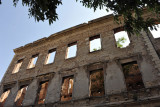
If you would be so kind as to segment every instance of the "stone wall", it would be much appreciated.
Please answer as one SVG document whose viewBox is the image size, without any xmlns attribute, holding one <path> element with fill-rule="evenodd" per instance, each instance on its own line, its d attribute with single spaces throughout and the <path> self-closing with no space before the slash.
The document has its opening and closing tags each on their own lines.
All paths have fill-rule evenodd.
<svg viewBox="0 0 160 107">
<path fill-rule="evenodd" d="M 20 81 L 31 81 L 27 82 L 28 88 L 22 105 L 26 107 L 82 107 L 90 107 L 115 106 L 140 107 L 142 106 L 151 107 L 155 106 L 156 107 L 160 106 L 159 100 L 160 96 L 159 80 L 160 64 L 158 56 L 155 50 L 153 45 L 145 32 L 140 33 L 143 34 L 138 37 L 135 35 L 129 35 L 130 41 L 131 43 L 125 48 L 117 48 L 113 29 L 117 28 L 121 26 L 114 23 L 112 16 L 107 16 L 97 19 L 91 21 L 86 24 L 82 24 L 52 35 L 47 38 L 42 39 L 26 45 L 22 47 L 15 49 L 15 54 L 14 58 L 4 76 L 2 81 L 0 90 L 0 94 L 3 93 L 4 87 L 5 85 L 14 83 L 13 87 L 11 87 L 11 92 L 8 97 L 5 103 L 5 107 L 14 107 L 14 100 L 20 86 Z M 127 91 L 125 80 L 122 67 L 122 64 L 127 63 L 133 61 L 137 61 L 142 77 L 145 88 L 143 89 L 131 91 Z M 104 96 L 90 97 L 90 69 L 95 70 L 100 66 L 103 68 L 104 74 L 104 82 L 105 92 Z M 73 87 L 72 100 L 60 102 L 61 92 L 62 78 L 70 75 L 74 75 L 74 83 Z M 47 92 L 45 100 L 45 104 L 39 105 L 35 103 L 36 99 L 39 83 L 46 80 L 49 81 Z M 94 52 L 89 52 L 89 37 L 96 35 L 100 35 L 102 49 Z M 65 60 L 67 45 L 74 42 L 77 42 L 77 52 L 76 57 Z M 54 63 L 48 64 L 44 64 L 49 49 L 56 48 L 56 53 Z M 36 54 L 38 54 L 38 59 L 35 67 L 33 68 L 27 69 L 27 67 L 31 57 Z M 19 59 L 23 59 L 22 65 L 18 73 L 11 74 L 15 65 Z"/>
</svg>

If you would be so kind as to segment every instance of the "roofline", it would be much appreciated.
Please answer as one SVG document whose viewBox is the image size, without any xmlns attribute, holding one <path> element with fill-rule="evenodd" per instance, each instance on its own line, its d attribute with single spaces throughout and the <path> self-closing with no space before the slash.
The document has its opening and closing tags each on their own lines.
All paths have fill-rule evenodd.
<svg viewBox="0 0 160 107">
<path fill-rule="evenodd" d="M 101 21 L 105 19 L 113 18 L 113 14 L 110 14 L 99 18 L 88 21 L 88 23 L 83 23 L 69 28 L 56 33 L 52 34 L 48 37 L 45 37 L 38 40 L 34 41 L 33 42 L 20 47 L 14 49 L 14 53 L 18 52 L 19 50 L 24 49 L 27 47 L 34 46 L 32 45 L 38 44 L 52 38 L 59 35 L 63 33 L 69 32 L 69 31 L 77 29 L 88 25 L 91 24 Z"/>
</svg>

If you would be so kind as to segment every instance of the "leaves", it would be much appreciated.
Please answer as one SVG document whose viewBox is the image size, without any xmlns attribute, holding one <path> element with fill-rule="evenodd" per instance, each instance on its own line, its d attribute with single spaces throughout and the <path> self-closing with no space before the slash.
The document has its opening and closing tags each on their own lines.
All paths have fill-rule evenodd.
<svg viewBox="0 0 160 107">
<path fill-rule="evenodd" d="M 160 0 L 77 0 L 75 1 L 80 1 L 83 5 L 84 6 L 88 8 L 93 8 L 95 12 L 98 8 L 101 9 L 105 8 L 107 12 L 108 11 L 110 10 L 114 12 L 113 13 L 115 21 L 120 24 L 124 23 L 124 29 L 130 34 L 134 34 L 139 35 L 141 30 L 143 30 L 148 31 L 148 27 L 150 27 L 152 29 L 156 29 L 155 22 L 160 22 Z M 22 4 L 23 6 L 27 6 L 29 7 L 28 12 L 29 10 L 29 17 L 34 17 L 37 22 L 47 20 L 49 21 L 49 24 L 51 24 L 58 19 L 58 15 L 56 11 L 57 7 L 62 4 L 62 0 L 22 0 Z M 154 18 L 149 17 L 146 19 L 143 18 L 142 15 L 147 12 L 152 12 L 153 16 L 155 16 Z M 14 6 L 16 6 L 19 0 L 13 0 Z M 120 21 L 119 16 L 121 16 L 123 20 L 121 20 Z M 1 4 L 1 0 L 0 0 L 0 4 Z"/>
<path fill-rule="evenodd" d="M 101 47 L 97 47 L 99 48 L 94 48 L 93 51 L 101 50 Z"/>
<path fill-rule="evenodd" d="M 114 18 L 116 22 L 120 23 L 124 23 L 124 29 L 130 34 L 134 34 L 139 35 L 141 30 L 143 30 L 148 31 L 148 27 L 155 28 L 154 23 L 155 25 L 155 19 L 157 22 L 157 18 L 159 22 L 160 5 L 160 1 L 156 0 L 80 0 L 80 1 L 85 7 L 92 8 L 95 10 L 98 8 L 101 9 L 103 9 L 103 7 L 107 8 L 107 10 L 112 10 L 115 17 L 116 18 Z M 154 18 L 147 18 L 145 21 L 142 17 L 142 16 L 144 12 L 150 12 L 154 13 L 156 17 Z M 123 22 L 120 22 L 122 21 L 118 19 L 118 16 L 121 16 L 123 20 Z"/>
<path fill-rule="evenodd" d="M 128 40 L 124 37 L 122 37 L 117 40 L 119 41 L 116 41 L 118 49 L 119 48 L 123 48 L 123 43 L 124 43 Z"/>
<path fill-rule="evenodd" d="M 29 7 L 28 12 L 29 10 L 29 17 L 34 17 L 36 21 L 43 21 L 48 20 L 49 22 L 49 24 L 51 24 L 58 19 L 58 14 L 56 12 L 57 7 L 62 4 L 62 1 L 60 0 L 22 0 L 22 4 L 23 6 L 27 6 Z M 13 0 L 14 6 L 16 6 L 19 0 Z"/>
</svg>

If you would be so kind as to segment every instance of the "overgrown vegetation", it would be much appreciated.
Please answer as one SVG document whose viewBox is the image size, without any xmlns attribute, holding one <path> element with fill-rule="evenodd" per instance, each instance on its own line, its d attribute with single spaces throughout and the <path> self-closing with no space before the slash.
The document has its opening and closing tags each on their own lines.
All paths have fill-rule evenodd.
<svg viewBox="0 0 160 107">
<path fill-rule="evenodd" d="M 80 1 L 85 7 L 92 8 L 95 10 L 98 8 L 103 9 L 103 8 L 107 8 L 106 11 L 112 10 L 114 15 L 115 21 L 120 24 L 122 23 L 124 24 L 124 28 L 127 32 L 131 34 L 135 34 L 139 35 L 139 34 L 142 29 L 146 31 L 148 31 L 148 27 L 151 27 L 151 29 L 156 28 L 154 25 L 155 25 L 155 20 L 159 22 L 160 5 L 160 1 L 158 0 L 80 0 Z M 154 17 L 155 16 L 157 17 L 155 18 L 149 17 L 146 19 L 145 20 L 142 16 L 145 11 L 149 12 L 152 12 Z M 122 20 L 118 17 L 121 16 L 122 18 Z M 144 12 L 144 8 L 145 10 Z"/>
<path fill-rule="evenodd" d="M 101 50 L 101 47 L 97 47 L 99 48 L 94 48 L 93 51 Z"/>
<path fill-rule="evenodd" d="M 118 38 L 118 42 L 117 40 L 116 42 L 118 48 L 123 48 L 124 47 L 123 44 L 128 40 L 124 37 L 120 37 L 122 38 Z"/>
</svg>

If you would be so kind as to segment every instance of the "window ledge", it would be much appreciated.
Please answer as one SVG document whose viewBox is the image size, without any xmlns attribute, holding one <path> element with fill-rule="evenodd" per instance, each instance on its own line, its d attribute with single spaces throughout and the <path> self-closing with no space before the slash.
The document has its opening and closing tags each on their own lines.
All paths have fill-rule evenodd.
<svg viewBox="0 0 160 107">
<path fill-rule="evenodd" d="M 56 62 L 51 62 L 53 63 L 43 64 L 45 66 L 49 66 L 54 64 Z"/>
<path fill-rule="evenodd" d="M 160 39 L 160 37 L 156 38 L 153 39 L 157 40 Z"/>
<path fill-rule="evenodd" d="M 127 46 L 122 48 L 116 46 L 116 48 L 120 50 L 124 50 L 130 48 L 132 44 L 131 43 Z"/>
<path fill-rule="evenodd" d="M 30 68 L 25 69 L 27 70 L 31 70 L 36 68 L 34 67 Z"/>
<path fill-rule="evenodd" d="M 105 97 L 105 93 L 103 96 L 91 96 L 89 97 L 90 99 L 95 98 L 100 98 Z"/>
<path fill-rule="evenodd" d="M 66 60 L 72 60 L 77 58 L 77 56 L 73 57 L 71 57 L 64 60 L 68 61 Z"/>
<path fill-rule="evenodd" d="M 71 100 L 65 101 L 61 101 L 59 102 L 63 104 L 64 103 L 72 102 L 73 100 L 72 98 Z"/>
<path fill-rule="evenodd" d="M 132 90 L 131 90 L 126 91 L 130 93 L 131 91 L 131 93 L 134 92 L 132 93 L 136 92 L 143 91 L 147 90 L 147 88 L 140 88 L 142 89 Z"/>
<path fill-rule="evenodd" d="M 102 49 L 101 49 L 99 50 L 98 50 L 90 52 L 88 53 L 96 53 L 102 51 Z"/>
<path fill-rule="evenodd" d="M 19 73 L 20 72 L 15 72 L 17 73 L 11 73 L 11 75 L 15 75 Z"/>
</svg>

